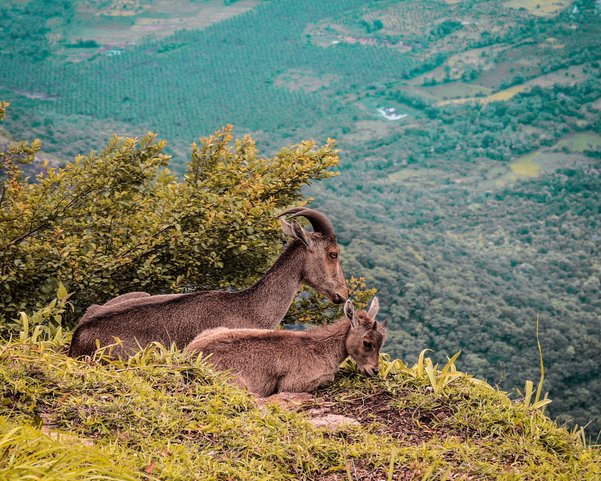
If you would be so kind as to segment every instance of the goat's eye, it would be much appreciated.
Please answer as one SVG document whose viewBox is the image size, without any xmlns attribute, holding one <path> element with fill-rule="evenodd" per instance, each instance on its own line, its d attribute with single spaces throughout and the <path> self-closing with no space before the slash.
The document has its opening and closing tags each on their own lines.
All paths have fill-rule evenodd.
<svg viewBox="0 0 601 481">
<path fill-rule="evenodd" d="M 368 341 L 363 341 L 364 348 L 368 351 L 370 351 L 372 348 L 372 343 Z"/>
<path fill-rule="evenodd" d="M 333 259 L 337 259 L 338 257 L 338 253 L 336 252 L 330 252 L 329 255 L 329 257 Z"/>
</svg>

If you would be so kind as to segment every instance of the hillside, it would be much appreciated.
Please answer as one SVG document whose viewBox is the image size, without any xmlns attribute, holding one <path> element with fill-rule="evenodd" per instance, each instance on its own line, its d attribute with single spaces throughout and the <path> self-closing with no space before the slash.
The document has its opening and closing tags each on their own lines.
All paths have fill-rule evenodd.
<svg viewBox="0 0 601 481">
<path fill-rule="evenodd" d="M 537 356 L 534 324 L 539 318 L 552 415 L 588 426 L 592 435 L 601 431 L 601 374 L 597 355 L 601 350 L 601 267 L 599 260 L 601 213 L 601 7 L 593 0 L 535 2 L 528 0 L 380 0 L 368 3 L 352 0 L 205 1 L 7 1 L 0 10 L 4 34 L 0 39 L 0 97 L 13 102 L 5 125 L 8 133 L 20 139 L 25 131 L 42 139 L 44 151 L 64 159 L 99 147 L 114 133 L 137 136 L 151 128 L 170 140 L 171 170 L 182 173 L 192 140 L 233 122 L 237 133 L 252 133 L 260 150 L 269 153 L 301 139 L 335 137 L 341 152 L 340 177 L 304 190 L 333 220 L 344 248 L 341 259 L 348 275 L 365 276 L 370 286 L 378 288 L 392 328 L 388 349 L 396 357 L 411 358 L 427 347 L 449 356 L 461 348 L 459 367 L 513 392 L 526 378 L 536 378 Z"/>
<path fill-rule="evenodd" d="M 463 479 L 596 480 L 601 476 L 601 455 L 598 450 L 583 446 L 581 433 L 556 426 L 528 401 L 511 402 L 505 394 L 480 381 L 447 369 L 436 371 L 435 382 L 428 381 L 429 360 L 422 360 L 421 367 L 408 368 L 399 361 L 383 360 L 380 378 L 362 378 L 347 364 L 333 384 L 299 400 L 260 401 L 227 382 L 227 376 L 213 372 L 202 360 L 186 360 L 181 353 L 153 346 L 129 361 L 81 362 L 65 357 L 65 338 L 60 334 L 52 341 L 41 341 L 22 333 L 21 339 L 0 344 L 0 450 L 0 478 L 5 479 L 74 479 L 247 480 L 366 480 Z"/>
</svg>

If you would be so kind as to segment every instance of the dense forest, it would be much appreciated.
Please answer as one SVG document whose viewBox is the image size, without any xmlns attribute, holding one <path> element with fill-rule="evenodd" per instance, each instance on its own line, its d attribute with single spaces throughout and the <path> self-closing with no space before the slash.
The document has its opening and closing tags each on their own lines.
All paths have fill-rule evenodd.
<svg viewBox="0 0 601 481">
<path fill-rule="evenodd" d="M 58 162 L 100 147 L 114 134 L 143 136 L 149 128 L 170 139 L 171 170 L 184 176 L 190 142 L 233 122 L 236 133 L 250 133 L 267 155 L 310 136 L 321 142 L 332 136 L 341 150 L 340 175 L 304 190 L 337 226 L 347 275 L 364 276 L 380 292 L 382 308 L 392 327 L 387 352 L 411 360 L 424 348 L 433 348 L 441 359 L 462 349 L 459 367 L 512 391 L 539 375 L 535 325 L 538 318 L 552 414 L 586 425 L 595 433 L 601 429 L 601 374 L 598 361 L 601 350 L 601 244 L 601 8 L 595 0 L 537 3 L 526 0 L 499 1 L 381 0 L 375 2 L 284 0 L 219 6 L 233 14 L 201 29 L 187 26 L 169 35 L 138 34 L 138 26 L 169 15 L 163 11 L 153 17 L 154 2 L 131 2 L 132 14 L 117 14 L 113 1 L 50 1 L 10 2 L 0 8 L 0 97 L 11 102 L 4 125 L 4 137 L 41 139 L 43 154 Z M 90 22 L 125 33 L 114 45 L 97 35 Z M 201 12 L 216 2 L 178 2 L 192 5 Z"/>
</svg>

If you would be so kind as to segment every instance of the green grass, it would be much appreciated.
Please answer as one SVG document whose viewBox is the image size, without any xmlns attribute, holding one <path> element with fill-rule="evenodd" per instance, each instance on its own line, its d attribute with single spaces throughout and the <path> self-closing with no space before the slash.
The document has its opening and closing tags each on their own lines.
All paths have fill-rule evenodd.
<svg viewBox="0 0 601 481">
<path fill-rule="evenodd" d="M 535 158 L 539 155 L 539 152 L 535 152 L 534 154 L 529 154 L 522 157 L 510 165 L 511 171 L 520 177 L 534 177 L 538 175 L 540 171 L 540 166 L 535 162 Z"/>
<path fill-rule="evenodd" d="M 421 87 L 422 90 L 436 97 L 436 98 L 445 100 L 459 98 L 471 98 L 480 95 L 486 95 L 490 94 L 491 90 L 485 87 L 462 82 L 452 82 L 429 87 Z"/>
<path fill-rule="evenodd" d="M 118 480 L 122 481 L 140 479 L 135 465 L 125 458 L 121 460 L 118 466 L 111 460 L 118 455 L 116 448 L 110 445 L 103 448 L 85 445 L 80 438 L 52 436 L 44 434 L 37 428 L 23 424 L 14 423 L 7 416 L 0 416 L 0 479 L 7 481 L 11 480 L 36 479 L 69 481 L 76 480 Z"/>
<path fill-rule="evenodd" d="M 561 139 L 554 147 L 557 148 L 561 148 L 565 146 L 572 152 L 579 152 L 581 153 L 587 150 L 597 150 L 601 149 L 601 136 L 591 131 L 579 132 L 570 134 Z"/>
<path fill-rule="evenodd" d="M 230 383 L 225 375 L 216 373 L 199 360 L 188 360 L 179 352 L 155 346 L 128 361 L 81 362 L 66 357 L 64 341 L 33 343 L 25 338 L 0 345 L 0 476 L 4 479 L 152 479 L 242 479 L 246 480 L 329 479 L 592 479 L 601 475 L 601 455 L 598 450 L 584 447 L 578 434 L 562 429 L 533 407 L 510 401 L 507 395 L 456 370 L 452 359 L 442 370 L 422 355 L 414 368 L 383 357 L 381 378 L 370 379 L 359 376 L 349 362 L 333 384 L 317 392 L 311 406 L 292 412 L 271 403 L 261 407 L 254 398 Z M 334 429 L 312 427 L 310 407 L 355 417 L 362 426 L 345 426 Z"/>
<path fill-rule="evenodd" d="M 505 5 L 512 8 L 525 9 L 532 15 L 546 17 L 550 17 L 555 15 L 572 4 L 572 0 L 511 0 L 505 3 Z"/>
</svg>

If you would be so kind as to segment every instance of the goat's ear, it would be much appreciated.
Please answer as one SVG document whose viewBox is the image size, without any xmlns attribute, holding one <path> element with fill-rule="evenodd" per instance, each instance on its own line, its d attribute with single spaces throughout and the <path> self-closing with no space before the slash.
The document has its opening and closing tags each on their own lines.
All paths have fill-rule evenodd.
<svg viewBox="0 0 601 481">
<path fill-rule="evenodd" d="M 378 330 L 383 336 L 387 335 L 388 331 L 388 320 L 386 320 L 378 324 Z"/>
<path fill-rule="evenodd" d="M 351 300 L 349 298 L 345 303 L 344 307 L 344 311 L 345 315 L 349 320 L 350 321 L 353 328 L 357 327 L 357 323 L 355 317 L 354 308 Z"/>
<path fill-rule="evenodd" d="M 294 220 L 290 223 L 281 218 L 280 219 L 281 226 L 283 232 L 287 235 L 302 242 L 309 247 L 310 243 L 309 233 L 296 222 Z"/>
<path fill-rule="evenodd" d="M 367 314 L 370 319 L 375 319 L 376 316 L 379 310 L 379 301 L 377 297 L 374 297 L 372 300 Z"/>
</svg>

